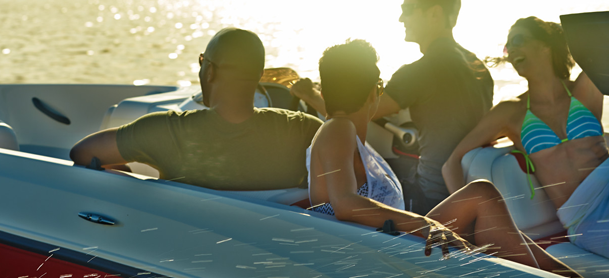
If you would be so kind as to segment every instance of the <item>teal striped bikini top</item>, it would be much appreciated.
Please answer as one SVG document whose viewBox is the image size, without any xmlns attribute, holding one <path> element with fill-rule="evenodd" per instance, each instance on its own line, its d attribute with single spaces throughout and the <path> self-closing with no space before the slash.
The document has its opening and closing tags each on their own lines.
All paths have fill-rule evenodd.
<svg viewBox="0 0 609 278">
<path fill-rule="evenodd" d="M 535 189 L 529 174 L 535 171 L 534 165 L 527 154 L 531 154 L 546 149 L 553 147 L 567 141 L 582 138 L 594 136 L 603 136 L 603 131 L 602 126 L 598 120 L 580 101 L 573 97 L 563 81 L 563 85 L 571 99 L 566 128 L 567 134 L 567 138 L 561 139 L 552 131 L 550 127 L 537 117 L 530 109 L 530 94 L 527 101 L 527 112 L 521 128 L 521 141 L 526 152 L 525 154 L 517 150 L 513 150 L 512 153 L 520 153 L 524 155 L 526 163 L 526 167 L 531 193 L 531 200 L 535 195 Z"/>
<path fill-rule="evenodd" d="M 567 134 L 567 138 L 561 139 L 552 131 L 550 127 L 537 117 L 530 109 L 530 97 L 528 97 L 527 104 L 527 112 L 521 130 L 521 140 L 525 150 L 529 154 L 553 147 L 569 140 L 573 140 L 587 137 L 603 135 L 603 129 L 597 118 L 578 100 L 574 98 L 569 90 L 563 82 L 565 88 L 571 99 L 566 128 Z"/>
</svg>

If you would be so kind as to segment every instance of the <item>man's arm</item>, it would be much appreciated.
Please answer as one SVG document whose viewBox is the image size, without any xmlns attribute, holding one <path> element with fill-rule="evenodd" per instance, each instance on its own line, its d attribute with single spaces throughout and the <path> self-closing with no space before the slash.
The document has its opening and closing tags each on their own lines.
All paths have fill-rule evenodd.
<svg viewBox="0 0 609 278">
<path fill-rule="evenodd" d="M 373 119 L 377 119 L 391 114 L 398 113 L 401 109 L 401 108 L 397 102 L 387 94 L 383 94 L 380 98 L 379 104 L 375 115 L 374 115 Z"/>
<path fill-rule="evenodd" d="M 70 157 L 75 163 L 75 165 L 81 165 L 85 166 L 89 165 L 94 157 L 97 157 L 100 161 L 102 166 L 107 165 L 121 165 L 128 162 L 121 155 L 118 149 L 116 138 L 118 128 L 111 128 L 91 134 L 87 136 L 74 145 L 70 152 Z"/>
<path fill-rule="evenodd" d="M 325 107 L 325 102 L 320 92 L 313 87 L 312 81 L 308 78 L 302 78 L 293 85 L 290 90 L 291 94 L 301 99 L 311 106 L 322 115 L 326 116 L 327 114 Z"/>
<path fill-rule="evenodd" d="M 311 80 L 307 78 L 300 80 L 292 86 L 290 93 L 295 96 L 303 100 L 310 105 L 316 110 L 323 115 L 327 114 L 325 107 L 325 102 L 321 94 L 318 90 L 314 89 Z M 379 105 L 376 113 L 373 119 L 377 119 L 391 114 L 397 113 L 402 109 L 397 102 L 387 94 L 380 97 Z"/>
</svg>

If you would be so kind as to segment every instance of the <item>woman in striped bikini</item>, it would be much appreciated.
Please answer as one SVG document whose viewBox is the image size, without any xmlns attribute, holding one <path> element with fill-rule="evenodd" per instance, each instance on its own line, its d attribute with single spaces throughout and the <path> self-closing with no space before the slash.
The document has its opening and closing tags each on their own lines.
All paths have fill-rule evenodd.
<svg viewBox="0 0 609 278">
<path fill-rule="evenodd" d="M 569 237 L 573 243 L 584 249 L 609 258 L 609 236 L 599 237 L 586 231 L 591 230 L 609 230 L 609 224 L 609 212 L 609 154 L 600 122 L 604 97 L 583 72 L 575 82 L 568 81 L 573 64 L 562 29 L 558 23 L 546 22 L 534 17 L 517 20 L 510 30 L 505 50 L 507 58 L 519 74 L 527 79 L 529 90 L 516 99 L 502 102 L 493 108 L 457 147 L 443 167 L 443 175 L 450 193 L 457 191 L 465 185 L 461 167 L 461 159 L 468 151 L 491 142 L 500 137 L 506 136 L 513 141 L 516 149 L 527 156 L 535 170 L 535 175 L 554 204 L 558 209 L 559 219 L 570 234 L 584 234 L 577 237 Z"/>
</svg>

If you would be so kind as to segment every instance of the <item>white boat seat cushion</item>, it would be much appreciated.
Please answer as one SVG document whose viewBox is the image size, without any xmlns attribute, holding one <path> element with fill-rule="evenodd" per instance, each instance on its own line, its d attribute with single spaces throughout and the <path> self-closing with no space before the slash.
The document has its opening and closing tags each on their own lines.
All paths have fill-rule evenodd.
<svg viewBox="0 0 609 278">
<path fill-rule="evenodd" d="M 0 122 L 0 148 L 2 148 L 14 150 L 19 150 L 19 145 L 17 139 L 17 137 L 13 129 L 7 124 L 1 121 Z"/>
<path fill-rule="evenodd" d="M 531 193 L 529 183 L 526 172 L 523 172 L 516 159 L 510 152 L 514 147 L 503 147 L 501 148 L 489 147 L 475 149 L 471 151 L 463 158 L 462 163 L 464 171 L 464 176 L 467 183 L 479 179 L 485 179 L 491 181 L 504 197 L 507 206 L 518 228 L 534 240 L 557 234 L 564 230 L 556 215 L 556 210 L 553 204 L 544 191 L 539 188 L 539 184 L 534 176 L 530 176 L 536 191 L 535 199 L 530 199 Z"/>
<path fill-rule="evenodd" d="M 607 277 L 609 276 L 609 259 L 603 257 L 584 250 L 576 246 L 569 242 L 552 245 L 546 249 L 546 251 L 572 268 L 577 271 L 586 278 Z"/>
</svg>

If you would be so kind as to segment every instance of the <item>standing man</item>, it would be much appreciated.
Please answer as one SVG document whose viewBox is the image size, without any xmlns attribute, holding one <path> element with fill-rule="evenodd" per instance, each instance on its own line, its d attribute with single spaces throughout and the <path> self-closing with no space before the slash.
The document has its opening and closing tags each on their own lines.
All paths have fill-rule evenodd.
<svg viewBox="0 0 609 278">
<path fill-rule="evenodd" d="M 382 95 L 375 119 L 409 108 L 412 120 L 419 130 L 420 159 L 417 170 L 416 180 L 413 184 L 403 183 L 405 200 L 407 204 L 412 200 L 412 211 L 424 215 L 449 195 L 441 173 L 442 166 L 457 145 L 469 132 L 492 106 L 493 88 L 494 84 L 488 70 L 478 58 L 455 42 L 452 31 L 456 23 L 461 4 L 461 0 L 405 0 L 402 6 L 402 13 L 398 21 L 403 23 L 406 30 L 406 41 L 418 43 L 423 57 L 414 63 L 402 66 L 392 77 L 385 89 L 386 94 Z M 300 97 L 323 114 L 323 99 L 320 93 L 312 89 L 310 80 L 303 80 L 292 87 L 292 93 Z"/>
<path fill-rule="evenodd" d="M 103 130 L 85 137 L 72 148 L 70 156 L 76 165 L 88 165 L 95 156 L 103 166 L 121 165 L 134 161 L 145 163 L 159 170 L 161 178 L 218 190 L 269 190 L 296 187 L 307 188 L 306 150 L 322 121 L 305 113 L 275 108 L 255 108 L 253 104 L 255 91 L 264 72 L 265 50 L 258 36 L 250 31 L 234 28 L 225 28 L 218 32 L 211 40 L 199 58 L 201 69 L 199 73 L 204 104 L 211 109 L 179 112 L 172 111 L 151 113 L 121 127 Z"/>
</svg>

